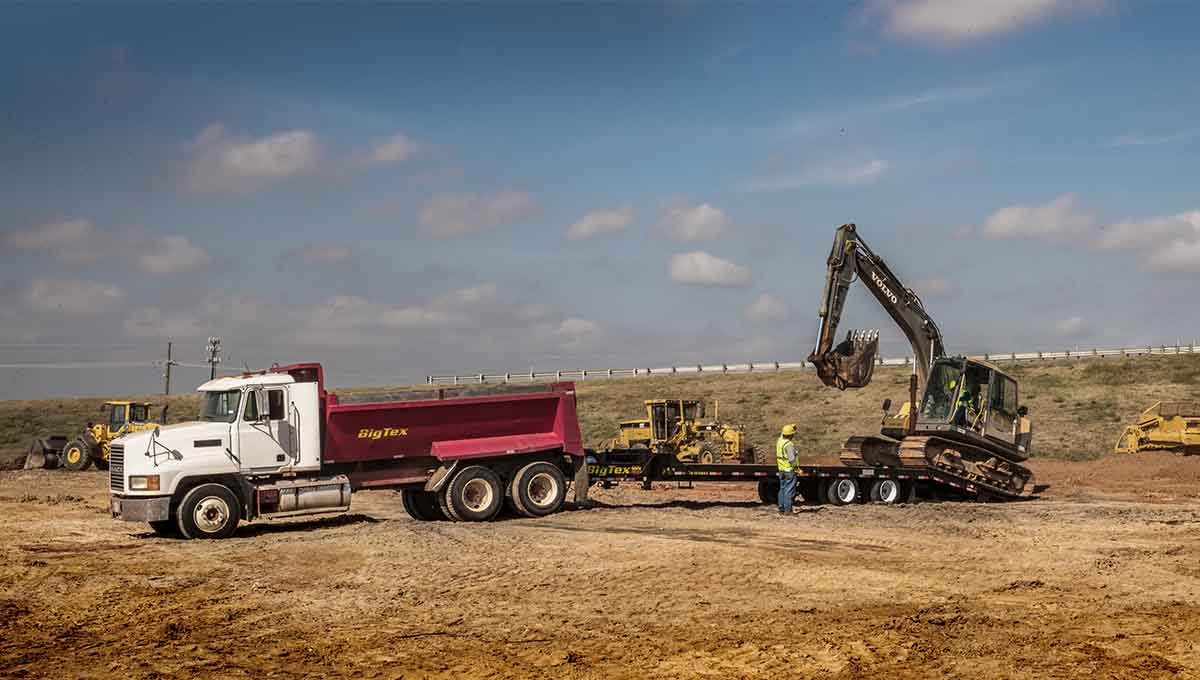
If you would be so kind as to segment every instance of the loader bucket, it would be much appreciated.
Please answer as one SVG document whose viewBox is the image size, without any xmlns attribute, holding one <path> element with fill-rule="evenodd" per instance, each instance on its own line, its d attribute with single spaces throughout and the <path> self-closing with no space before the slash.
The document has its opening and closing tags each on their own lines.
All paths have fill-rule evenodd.
<svg viewBox="0 0 1200 680">
<path fill-rule="evenodd" d="M 870 383 L 878 354 L 878 331 L 851 331 L 845 340 L 823 355 L 811 355 L 808 360 L 816 367 L 817 375 L 825 385 L 843 390 L 849 388 L 860 388 Z"/>
<path fill-rule="evenodd" d="M 54 469 L 61 466 L 61 452 L 67 441 L 66 437 L 58 436 L 53 436 L 46 438 L 33 440 L 29 448 L 23 469 Z"/>
</svg>

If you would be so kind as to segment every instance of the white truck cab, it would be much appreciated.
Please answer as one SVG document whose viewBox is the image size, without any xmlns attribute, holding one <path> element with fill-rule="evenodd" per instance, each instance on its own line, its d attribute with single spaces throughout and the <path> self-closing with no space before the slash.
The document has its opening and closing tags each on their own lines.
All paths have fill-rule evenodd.
<svg viewBox="0 0 1200 680">
<path fill-rule="evenodd" d="M 265 373 L 209 380 L 197 389 L 203 395 L 197 420 L 124 436 L 113 441 L 110 465 L 111 511 L 122 520 L 148 522 L 156 532 L 194 537 L 231 533 L 239 520 L 262 514 L 285 514 L 281 507 L 299 510 L 294 503 L 276 502 L 271 513 L 259 512 L 255 500 L 263 488 L 295 487 L 295 479 L 321 470 L 321 426 L 320 399 L 316 382 L 297 382 L 287 373 Z M 315 480 L 308 491 L 335 485 L 340 496 L 343 484 L 340 480 Z M 349 482 L 344 485 L 344 504 L 338 499 L 337 507 L 349 504 Z M 294 488 L 291 496 L 298 496 L 303 492 Z"/>
</svg>

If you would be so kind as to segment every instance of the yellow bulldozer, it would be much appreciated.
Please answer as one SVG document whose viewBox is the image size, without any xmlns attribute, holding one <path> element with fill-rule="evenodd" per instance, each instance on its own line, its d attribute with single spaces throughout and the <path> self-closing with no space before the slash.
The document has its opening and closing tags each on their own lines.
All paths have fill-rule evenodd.
<svg viewBox="0 0 1200 680">
<path fill-rule="evenodd" d="M 1178 401 L 1174 402 L 1157 402 L 1142 413 L 1136 424 L 1125 428 L 1114 449 L 1116 453 L 1136 453 L 1144 451 L 1161 450 L 1176 452 L 1186 455 L 1200 455 L 1200 401 Z"/>
<path fill-rule="evenodd" d="M 670 453 L 681 461 L 706 464 L 717 464 L 723 462 L 737 462 L 754 454 L 747 443 L 743 428 L 719 422 L 719 403 L 713 402 L 713 418 L 707 421 L 706 406 L 703 401 L 682 399 L 655 399 L 645 401 L 646 418 L 623 421 L 619 424 L 619 434 L 612 444 L 612 448 L 630 449 L 645 448 L 657 453 Z"/>
<path fill-rule="evenodd" d="M 93 465 L 102 470 L 107 470 L 111 443 L 114 439 L 130 433 L 155 428 L 159 423 L 150 420 L 151 404 L 146 402 L 118 401 L 107 401 L 100 409 L 105 418 L 97 422 L 89 422 L 81 434 L 72 439 L 58 435 L 33 440 L 26 458 L 24 469 L 51 469 L 61 467 L 74 471 L 82 471 Z M 165 406 L 159 420 L 165 420 Z"/>
</svg>

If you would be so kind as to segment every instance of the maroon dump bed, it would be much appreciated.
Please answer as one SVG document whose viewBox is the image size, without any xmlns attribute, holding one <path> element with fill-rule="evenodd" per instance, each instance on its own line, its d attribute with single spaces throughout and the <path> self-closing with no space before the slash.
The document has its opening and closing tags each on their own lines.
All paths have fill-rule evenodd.
<svg viewBox="0 0 1200 680">
<path fill-rule="evenodd" d="M 503 393 L 421 400 L 342 404 L 334 394 L 325 399 L 324 463 L 351 463 L 431 456 L 441 460 L 467 459 L 561 450 L 568 455 L 583 456 L 584 452 L 576 412 L 574 383 L 565 382 L 527 388 L 523 393 Z"/>
</svg>

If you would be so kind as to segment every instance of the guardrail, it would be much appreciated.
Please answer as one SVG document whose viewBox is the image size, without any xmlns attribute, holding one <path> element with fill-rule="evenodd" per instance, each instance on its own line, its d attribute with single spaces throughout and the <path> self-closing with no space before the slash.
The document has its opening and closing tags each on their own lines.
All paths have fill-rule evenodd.
<svg viewBox="0 0 1200 680">
<path fill-rule="evenodd" d="M 648 368 L 579 369 L 498 373 L 480 373 L 465 375 L 428 375 L 426 383 L 431 385 L 528 382 L 567 380 L 578 380 L 701 374 L 719 375 L 813 370 L 806 361 L 793 362 L 760 362 L 701 364 Z M 973 355 L 968 358 L 995 362 L 1012 362 L 1067 359 L 1082 359 L 1187 354 L 1200 353 L 1199 343 L 1194 341 L 1189 344 L 1130 347 L 1111 349 L 1070 350 L 1053 352 L 1014 352 Z M 877 366 L 907 366 L 913 363 L 912 357 L 887 358 L 879 357 Z"/>
</svg>

